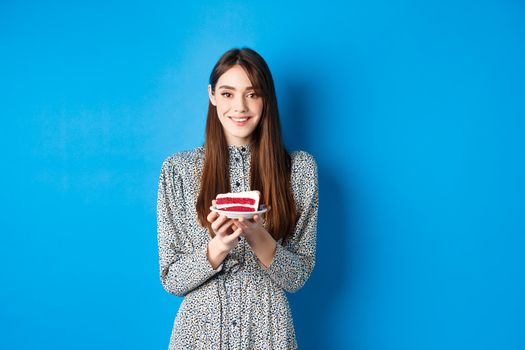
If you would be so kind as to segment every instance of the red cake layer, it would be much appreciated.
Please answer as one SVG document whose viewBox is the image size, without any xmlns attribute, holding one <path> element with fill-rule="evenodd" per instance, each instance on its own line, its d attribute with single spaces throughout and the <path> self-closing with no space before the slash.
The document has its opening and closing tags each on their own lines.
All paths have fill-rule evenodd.
<svg viewBox="0 0 525 350">
<path fill-rule="evenodd" d="M 216 204 L 220 205 L 227 204 L 240 204 L 255 205 L 255 200 L 251 198 L 237 198 L 227 197 L 224 197 L 216 199 Z"/>
<path fill-rule="evenodd" d="M 229 206 L 231 207 L 226 207 L 219 209 L 224 211 L 241 212 L 253 212 L 257 211 L 255 209 L 250 207 L 236 206 Z"/>
</svg>

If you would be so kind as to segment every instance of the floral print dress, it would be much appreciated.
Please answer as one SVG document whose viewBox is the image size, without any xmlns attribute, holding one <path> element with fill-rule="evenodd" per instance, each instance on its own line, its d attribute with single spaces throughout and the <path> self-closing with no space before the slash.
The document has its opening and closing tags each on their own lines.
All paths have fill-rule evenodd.
<svg viewBox="0 0 525 350">
<path fill-rule="evenodd" d="M 277 241 L 275 257 L 267 269 L 262 265 L 246 241 L 242 238 L 217 269 L 213 269 L 207 258 L 207 245 L 211 238 L 207 230 L 198 223 L 196 205 L 204 156 L 204 147 L 199 147 L 193 150 L 175 153 L 163 162 L 158 189 L 157 215 L 158 233 L 158 248 L 160 264 L 160 279 L 165 291 L 184 298 L 176 316 L 168 349 L 203 349 L 207 350 L 242 349 L 259 350 L 297 349 L 297 344 L 291 311 L 285 292 L 295 292 L 303 286 L 311 274 L 315 263 L 318 204 L 318 187 L 317 166 L 314 158 L 308 152 L 298 151 L 291 153 L 292 164 L 291 185 L 299 216 L 293 235 L 283 244 L 282 240 Z M 231 192 L 250 191 L 250 170 L 251 146 L 229 146 L 229 151 Z"/>
</svg>

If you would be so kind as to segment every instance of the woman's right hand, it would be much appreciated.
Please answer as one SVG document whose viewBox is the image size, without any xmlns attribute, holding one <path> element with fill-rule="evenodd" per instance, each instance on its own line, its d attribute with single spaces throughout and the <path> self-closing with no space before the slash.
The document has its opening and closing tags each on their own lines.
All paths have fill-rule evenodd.
<svg viewBox="0 0 525 350">
<path fill-rule="evenodd" d="M 240 239 L 239 238 L 243 231 L 235 225 L 234 220 L 230 219 L 215 212 L 210 212 L 207 217 L 207 221 L 211 223 L 211 227 L 215 235 L 213 239 L 209 241 L 207 254 L 209 262 L 215 270 L 220 265 L 227 255 L 238 243 Z M 215 200 L 213 200 L 211 204 L 215 205 Z"/>
<path fill-rule="evenodd" d="M 239 242 L 239 237 L 242 233 L 242 229 L 235 226 L 235 221 L 226 217 L 215 212 L 211 212 L 207 217 L 207 219 L 211 224 L 212 229 L 216 236 L 211 240 L 215 240 L 219 244 L 215 245 L 224 252 L 228 252 L 234 248 Z"/>
</svg>

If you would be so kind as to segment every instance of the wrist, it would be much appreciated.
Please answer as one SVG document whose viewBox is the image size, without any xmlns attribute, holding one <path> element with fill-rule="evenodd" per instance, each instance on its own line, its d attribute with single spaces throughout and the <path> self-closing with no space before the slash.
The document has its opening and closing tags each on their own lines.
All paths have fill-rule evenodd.
<svg viewBox="0 0 525 350">
<path fill-rule="evenodd" d="M 208 249 L 212 251 L 214 255 L 218 255 L 222 256 L 222 255 L 226 256 L 229 252 L 230 249 L 224 244 L 221 241 L 218 236 L 216 236 L 210 240 L 208 244 Z"/>
<path fill-rule="evenodd" d="M 264 229 L 254 234 L 246 237 L 248 243 L 253 251 L 256 255 L 263 267 L 266 269 L 272 262 L 276 253 L 277 246 L 277 242 L 269 232 Z"/>
<path fill-rule="evenodd" d="M 259 229 L 261 230 L 256 230 L 254 231 L 250 234 L 246 235 L 246 240 L 250 245 L 257 244 L 258 244 L 267 240 L 271 238 L 274 238 L 264 229 Z"/>
<path fill-rule="evenodd" d="M 209 241 L 207 248 L 207 254 L 206 254 L 209 262 L 213 269 L 216 269 L 223 261 L 227 255 L 229 251 L 224 248 L 221 248 L 222 245 L 220 241 L 213 239 Z"/>
</svg>

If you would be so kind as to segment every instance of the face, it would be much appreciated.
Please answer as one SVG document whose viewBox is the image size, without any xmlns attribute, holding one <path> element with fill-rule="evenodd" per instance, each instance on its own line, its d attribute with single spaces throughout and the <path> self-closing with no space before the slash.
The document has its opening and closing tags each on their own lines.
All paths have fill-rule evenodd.
<svg viewBox="0 0 525 350">
<path fill-rule="evenodd" d="M 252 87 L 252 84 L 243 68 L 239 65 L 235 65 L 223 74 L 218 80 L 214 93 L 208 84 L 208 92 L 211 103 L 216 107 L 218 116 L 223 128 L 226 138 L 228 145 L 244 145 L 250 143 L 252 134 L 260 121 L 263 107 L 263 101 L 262 97 L 257 95 Z"/>
</svg>

